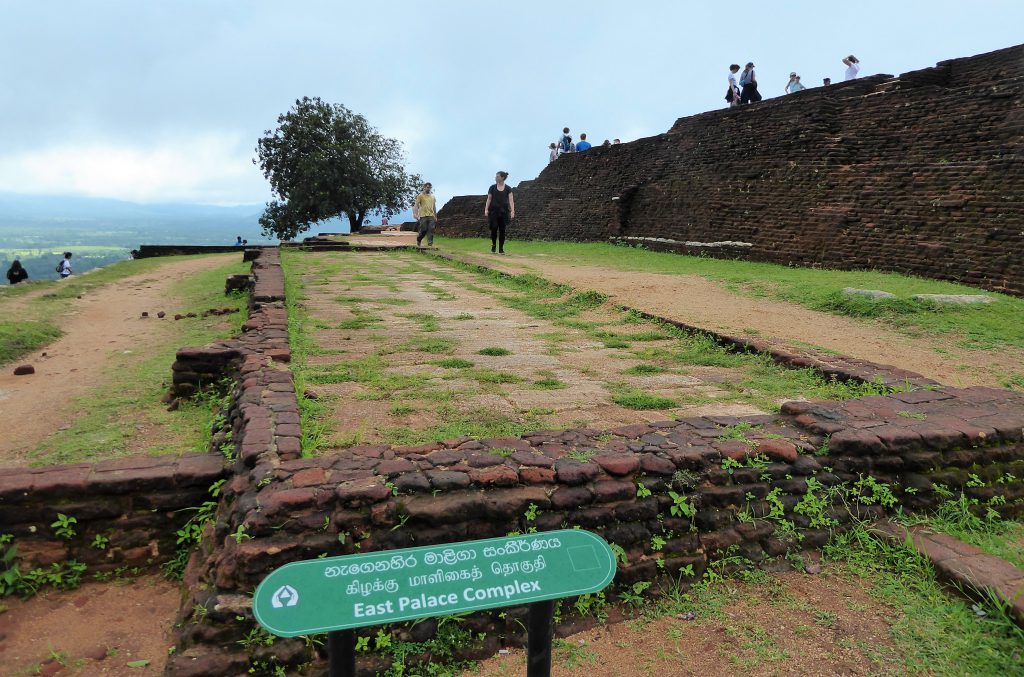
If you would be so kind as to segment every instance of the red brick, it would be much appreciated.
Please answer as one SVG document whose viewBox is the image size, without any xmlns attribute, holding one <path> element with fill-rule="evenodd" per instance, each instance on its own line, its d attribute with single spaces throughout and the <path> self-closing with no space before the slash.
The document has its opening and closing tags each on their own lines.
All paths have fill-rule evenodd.
<svg viewBox="0 0 1024 677">
<path fill-rule="evenodd" d="M 592 460 L 599 465 L 610 475 L 623 476 L 628 475 L 636 471 L 640 466 L 640 458 L 633 454 L 603 454 L 594 457 Z"/>
</svg>

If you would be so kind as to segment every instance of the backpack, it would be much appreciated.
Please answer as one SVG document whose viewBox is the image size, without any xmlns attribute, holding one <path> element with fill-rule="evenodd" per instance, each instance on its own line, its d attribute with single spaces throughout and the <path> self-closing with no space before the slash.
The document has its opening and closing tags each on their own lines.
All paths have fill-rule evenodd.
<svg viewBox="0 0 1024 677">
<path fill-rule="evenodd" d="M 570 152 L 572 143 L 572 139 L 571 136 L 566 135 L 561 138 L 560 142 L 559 147 L 562 152 Z"/>
<path fill-rule="evenodd" d="M 64 261 L 65 260 L 61 259 L 56 268 L 56 272 L 59 274 L 63 272 L 63 265 Z"/>
</svg>

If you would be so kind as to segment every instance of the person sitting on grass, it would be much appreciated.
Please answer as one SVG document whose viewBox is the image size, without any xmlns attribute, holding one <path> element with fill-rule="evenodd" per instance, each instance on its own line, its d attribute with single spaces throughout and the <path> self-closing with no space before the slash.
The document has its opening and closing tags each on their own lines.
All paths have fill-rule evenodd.
<svg viewBox="0 0 1024 677">
<path fill-rule="evenodd" d="M 7 272 L 7 278 L 12 286 L 28 279 L 28 273 L 22 265 L 20 260 L 14 260 L 10 268 Z"/>
</svg>

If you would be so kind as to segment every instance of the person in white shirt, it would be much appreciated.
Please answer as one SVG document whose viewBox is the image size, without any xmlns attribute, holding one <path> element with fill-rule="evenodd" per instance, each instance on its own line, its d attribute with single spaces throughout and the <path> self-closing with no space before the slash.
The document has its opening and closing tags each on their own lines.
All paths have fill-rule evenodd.
<svg viewBox="0 0 1024 677">
<path fill-rule="evenodd" d="M 859 61 L 854 55 L 850 55 L 841 60 L 847 67 L 845 74 L 845 81 L 856 79 L 860 70 Z"/>
<path fill-rule="evenodd" d="M 736 74 L 740 69 L 739 64 L 732 64 L 729 68 L 729 73 L 727 77 L 728 86 L 727 93 L 725 98 L 731 108 L 739 105 L 740 101 L 740 91 L 737 83 Z"/>
</svg>

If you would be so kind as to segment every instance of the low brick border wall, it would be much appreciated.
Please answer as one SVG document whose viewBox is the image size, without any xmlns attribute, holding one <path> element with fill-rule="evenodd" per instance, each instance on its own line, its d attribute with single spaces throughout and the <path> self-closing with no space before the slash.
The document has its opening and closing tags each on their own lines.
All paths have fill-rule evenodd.
<svg viewBox="0 0 1024 677">
<path fill-rule="evenodd" d="M 1009 614 L 1016 624 L 1024 628 L 1024 571 L 1000 558 L 988 554 L 979 548 L 942 533 L 936 533 L 920 526 L 907 528 L 888 520 L 875 524 L 873 530 L 895 544 L 909 544 L 931 562 L 940 578 L 951 584 L 962 593 L 986 601 L 986 595 L 993 595 L 1005 603 Z"/>
<path fill-rule="evenodd" d="M 270 570 L 296 560 L 500 536 L 533 528 L 542 531 L 576 525 L 595 531 L 623 550 L 616 583 L 622 585 L 667 574 L 696 582 L 712 561 L 734 553 L 756 563 L 794 551 L 820 546 L 855 519 L 876 520 L 897 506 L 925 510 L 945 499 L 932 485 L 939 484 L 986 502 L 999 492 L 1009 513 L 1022 511 L 1024 482 L 998 483 L 1010 475 L 1024 478 L 1024 396 L 991 388 L 946 389 L 837 402 L 789 402 L 779 414 L 755 417 L 705 417 L 627 426 L 607 431 L 584 429 L 540 432 L 518 438 L 458 439 L 413 447 L 362 445 L 333 456 L 257 464 L 225 485 L 217 525 L 193 572 L 195 596 L 183 607 L 185 627 L 172 675 L 228 674 L 249 664 L 243 652 L 234 648 L 252 622 L 248 594 Z M 473 652 L 493 653 L 500 644 L 521 642 L 522 607 L 496 613 L 475 614 L 467 626 L 487 637 Z M 277 640 L 262 654 L 293 664 L 315 659 L 299 640 Z M 220 610 L 200 618 L 190 612 L 195 607 Z M 399 627 L 397 637 L 408 640 L 413 630 Z M 789 520 L 797 531 L 780 529 L 780 520 Z M 366 657 L 363 670 L 381 667 Z M 241 526 L 247 538 L 231 538 Z"/>
<path fill-rule="evenodd" d="M 0 531 L 14 536 L 21 568 L 25 570 L 69 560 L 76 560 L 89 566 L 90 571 L 108 571 L 120 567 L 146 567 L 166 562 L 177 550 L 176 532 L 193 515 L 189 510 L 209 499 L 208 488 L 224 476 L 223 458 L 218 454 L 191 454 L 180 456 L 126 458 L 91 464 L 56 466 L 34 469 L 5 469 L 0 480 Z M 68 538 L 59 537 L 51 526 L 61 513 L 78 521 L 73 524 L 75 535 Z M 109 540 L 103 548 L 92 546 L 96 535 Z"/>
<path fill-rule="evenodd" d="M 196 255 L 216 253 L 248 252 L 274 248 L 267 246 L 259 246 L 255 247 L 247 245 L 245 247 L 233 245 L 148 245 L 144 244 L 139 247 L 134 258 L 138 259 L 178 255 Z"/>
</svg>

